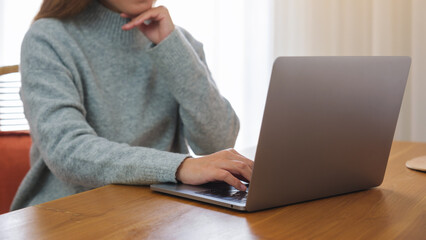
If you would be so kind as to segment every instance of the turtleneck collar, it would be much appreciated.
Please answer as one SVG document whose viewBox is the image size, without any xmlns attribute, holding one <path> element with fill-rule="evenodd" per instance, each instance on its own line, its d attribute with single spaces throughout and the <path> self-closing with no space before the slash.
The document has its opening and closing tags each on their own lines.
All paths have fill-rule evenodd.
<svg viewBox="0 0 426 240">
<path fill-rule="evenodd" d="M 90 36 L 94 36 L 96 40 L 104 43 L 117 46 L 121 45 L 127 47 L 131 46 L 138 47 L 138 46 L 142 47 L 151 42 L 136 28 L 128 31 L 121 30 L 121 27 L 125 24 L 130 21 L 130 19 L 122 18 L 120 14 L 109 9 L 96 0 L 93 0 L 85 10 L 75 18 L 83 31 Z"/>
</svg>

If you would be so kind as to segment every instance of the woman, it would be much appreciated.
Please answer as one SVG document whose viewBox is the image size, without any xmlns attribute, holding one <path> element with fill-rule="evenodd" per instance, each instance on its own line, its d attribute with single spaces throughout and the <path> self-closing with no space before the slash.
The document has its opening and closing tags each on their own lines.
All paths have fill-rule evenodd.
<svg viewBox="0 0 426 240">
<path fill-rule="evenodd" d="M 175 27 L 166 8 L 153 6 L 153 0 L 112 0 L 94 1 L 44 0 L 35 21 L 26 35 L 22 45 L 21 68 L 22 80 L 21 97 L 24 103 L 25 113 L 30 125 L 33 144 L 31 150 L 31 168 L 20 187 L 12 205 L 12 210 L 45 202 L 107 184 L 148 184 L 156 182 L 181 182 L 189 184 L 201 184 L 212 181 L 224 181 L 241 190 L 247 189 L 238 179 L 250 180 L 254 163 L 232 149 L 222 150 L 233 146 L 239 129 L 239 121 L 228 101 L 219 94 L 207 67 L 201 44 L 182 29 Z M 189 157 L 186 142 L 198 154 L 207 156 L 196 158 Z"/>
</svg>

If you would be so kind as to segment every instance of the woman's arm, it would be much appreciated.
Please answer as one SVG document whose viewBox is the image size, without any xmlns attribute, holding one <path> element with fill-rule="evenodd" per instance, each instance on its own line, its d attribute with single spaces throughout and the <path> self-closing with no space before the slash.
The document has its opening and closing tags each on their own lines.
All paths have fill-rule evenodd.
<svg viewBox="0 0 426 240">
<path fill-rule="evenodd" d="M 192 149 L 197 154 L 201 155 L 210 154 L 225 149 L 233 147 L 239 131 L 239 121 L 231 105 L 225 98 L 221 96 L 215 84 L 205 63 L 190 44 L 180 29 L 176 29 L 165 40 L 149 51 L 152 57 L 157 64 L 159 72 L 166 76 L 168 89 L 179 103 L 179 113 L 182 120 L 184 135 Z M 199 51 L 202 53 L 202 47 Z"/>
<path fill-rule="evenodd" d="M 166 7 L 157 7 L 142 13 L 138 16 L 134 17 L 130 22 L 123 26 L 124 31 L 137 27 L 152 41 L 158 45 L 148 51 L 158 68 L 158 72 L 164 76 L 170 91 L 180 105 L 179 111 L 183 124 L 183 129 L 185 137 L 194 152 L 201 155 L 208 154 L 234 146 L 239 130 L 239 121 L 231 105 L 225 98 L 221 96 L 216 86 L 208 69 L 201 44 L 194 40 L 189 34 L 178 28 L 175 28 Z M 151 21 L 148 26 L 143 23 L 147 20 Z M 129 17 L 128 15 L 122 14 L 123 17 Z"/>
<path fill-rule="evenodd" d="M 184 133 L 189 144 L 196 154 L 213 154 L 198 158 L 188 158 L 181 164 L 176 173 L 176 178 L 184 183 L 191 184 L 201 184 L 212 181 L 224 181 L 240 190 L 246 190 L 246 188 L 238 179 L 250 181 L 253 167 L 253 162 L 232 149 L 228 150 L 221 150 L 234 146 L 239 129 L 239 121 L 229 102 L 221 96 L 208 70 L 201 44 L 197 42 L 188 34 L 184 35 L 181 30 L 175 28 L 166 7 L 157 7 L 142 13 L 138 16 L 130 16 L 122 13 L 122 17 L 132 17 L 131 21 L 123 26 L 123 30 L 129 30 L 136 27 L 148 37 L 156 46 L 149 51 L 157 66 L 159 72 L 165 76 L 169 90 L 173 95 L 180 105 L 179 112 L 183 123 Z M 151 22 L 147 25 L 143 22 L 147 20 Z"/>
</svg>

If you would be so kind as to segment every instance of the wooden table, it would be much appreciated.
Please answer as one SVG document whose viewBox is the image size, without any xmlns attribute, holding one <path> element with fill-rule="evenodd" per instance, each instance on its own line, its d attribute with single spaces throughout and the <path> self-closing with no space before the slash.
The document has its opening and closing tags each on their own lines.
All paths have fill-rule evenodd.
<svg viewBox="0 0 426 240">
<path fill-rule="evenodd" d="M 387 170 L 383 184 L 375 189 L 252 213 L 244 213 L 152 192 L 148 187 L 111 185 L 46 203 L 5 214 L 0 216 L 0 239 L 179 239 L 411 239 L 426 239 L 426 174 L 407 169 L 404 164 L 409 159 L 426 154 L 426 144 L 420 143 L 394 142 Z"/>
</svg>

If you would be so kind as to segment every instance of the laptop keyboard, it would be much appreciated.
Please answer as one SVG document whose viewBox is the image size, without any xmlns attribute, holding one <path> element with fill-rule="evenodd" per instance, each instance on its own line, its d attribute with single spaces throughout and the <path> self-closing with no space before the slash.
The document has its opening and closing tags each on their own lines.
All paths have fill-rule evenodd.
<svg viewBox="0 0 426 240">
<path fill-rule="evenodd" d="M 225 200 L 241 203 L 245 203 L 247 199 L 247 193 L 248 189 L 245 191 L 240 191 L 234 188 L 229 186 L 224 186 L 226 187 L 212 188 L 210 189 L 197 192 L 196 193 L 207 196 L 219 198 Z M 246 186 L 248 187 L 248 183 Z"/>
</svg>

